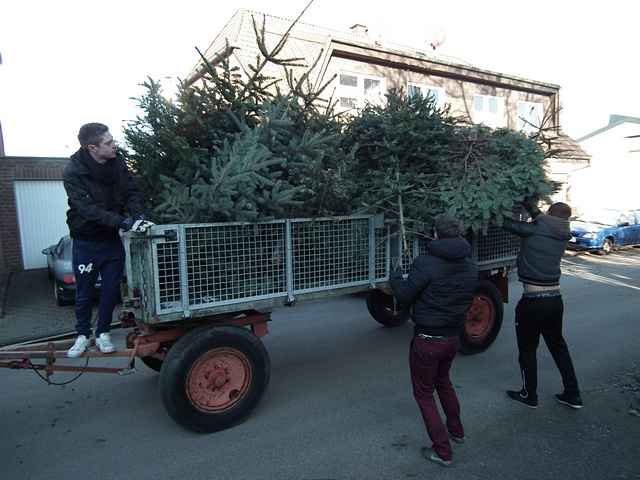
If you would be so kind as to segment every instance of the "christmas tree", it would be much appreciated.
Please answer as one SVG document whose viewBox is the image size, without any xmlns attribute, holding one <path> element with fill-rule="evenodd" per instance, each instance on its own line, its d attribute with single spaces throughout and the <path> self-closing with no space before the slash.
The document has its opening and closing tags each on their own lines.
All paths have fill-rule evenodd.
<svg viewBox="0 0 640 480">
<path fill-rule="evenodd" d="M 226 60 L 214 67 L 202 56 L 202 78 L 194 83 L 180 82 L 175 102 L 163 98 L 159 83 L 151 79 L 144 83 L 145 93 L 137 100 L 142 113 L 126 130 L 130 162 L 141 178 L 143 189 L 152 206 L 154 221 L 168 223 L 269 220 L 274 218 L 340 215 L 356 212 L 382 213 L 411 232 L 428 232 L 436 214 L 448 212 L 460 219 L 466 227 L 476 232 L 486 231 L 490 224 L 500 225 L 504 214 L 514 209 L 524 200 L 547 198 L 556 186 L 545 177 L 544 158 L 557 153 L 542 127 L 530 138 L 519 132 L 473 125 L 436 106 L 432 98 L 415 95 L 410 98 L 402 91 L 390 91 L 383 105 L 370 104 L 347 117 L 335 113 L 332 100 L 322 100 L 332 79 L 314 90 L 309 79 L 321 55 L 308 66 L 300 59 L 280 57 L 297 18 L 273 48 L 266 48 L 264 19 L 261 28 L 254 18 L 255 38 L 261 53 L 250 67 L 239 74 Z M 270 62 L 284 69 L 283 79 L 275 79 L 264 72 Z M 294 74 L 303 64 L 306 68 L 298 79 Z"/>
</svg>

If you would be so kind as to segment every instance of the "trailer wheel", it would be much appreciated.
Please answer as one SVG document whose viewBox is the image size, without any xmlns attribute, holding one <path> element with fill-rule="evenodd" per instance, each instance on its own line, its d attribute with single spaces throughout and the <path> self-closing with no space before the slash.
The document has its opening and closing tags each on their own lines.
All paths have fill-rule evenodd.
<svg viewBox="0 0 640 480">
<path fill-rule="evenodd" d="M 502 297 L 499 291 L 493 283 L 487 280 L 482 280 L 475 292 L 473 301 L 467 313 L 463 331 L 460 336 L 461 352 L 465 354 L 472 354 L 479 353 L 485 350 L 493 343 L 501 328 L 503 317 L 503 306 Z"/>
<path fill-rule="evenodd" d="M 270 374 L 270 359 L 262 342 L 248 330 L 240 327 L 207 327 L 196 328 L 183 336 L 171 347 L 162 365 L 160 379 L 161 396 L 167 412 L 177 423 L 190 430 L 207 433 L 226 429 L 244 420 L 258 403 L 268 385 Z"/>
<path fill-rule="evenodd" d="M 140 360 L 149 368 L 157 372 L 161 372 L 162 365 L 164 362 L 163 360 L 152 356 L 149 356 L 145 357 L 140 357 Z"/>
<path fill-rule="evenodd" d="M 389 295 L 378 289 L 374 289 L 368 293 L 366 301 L 368 310 L 372 317 L 381 324 L 386 327 L 396 327 L 405 323 L 410 315 L 410 306 L 405 307 L 398 304 L 392 295 Z"/>
</svg>

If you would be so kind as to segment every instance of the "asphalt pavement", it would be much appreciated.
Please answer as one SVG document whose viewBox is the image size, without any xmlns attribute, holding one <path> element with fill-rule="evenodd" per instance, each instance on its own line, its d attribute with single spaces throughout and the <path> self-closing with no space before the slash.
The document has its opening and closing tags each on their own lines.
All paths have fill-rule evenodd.
<svg viewBox="0 0 640 480">
<path fill-rule="evenodd" d="M 512 302 L 505 306 L 504 326 L 494 345 L 484 354 L 456 358 L 452 375 L 460 396 L 468 442 L 454 446 L 454 464 L 449 470 L 422 459 L 420 449 L 428 440 L 410 389 L 407 355 L 412 332 L 410 324 L 394 329 L 382 329 L 369 317 L 362 297 L 345 297 L 299 305 L 275 311 L 265 343 L 272 357 L 271 386 L 250 418 L 239 426 L 211 435 L 194 434 L 179 427 L 165 414 L 158 391 L 158 375 L 139 364 L 137 374 L 129 376 L 87 374 L 66 387 L 47 386 L 31 372 L 0 370 L 0 454 L 2 478 L 20 480 L 84 478 L 105 479 L 399 479 L 437 478 L 442 479 L 640 479 L 640 418 L 634 414 L 640 383 L 640 250 L 626 250 L 604 258 L 589 255 L 569 256 L 564 263 L 565 330 L 587 406 L 576 412 L 554 402 L 553 394 L 560 391 L 560 377 L 544 345 L 539 349 L 540 406 L 536 411 L 508 401 L 503 390 L 520 385 L 512 313 L 521 290 L 514 280 L 511 285 Z M 53 378 L 61 381 L 71 377 L 62 374 Z M 114 338 L 121 343 L 124 336 L 119 332 Z"/>
</svg>

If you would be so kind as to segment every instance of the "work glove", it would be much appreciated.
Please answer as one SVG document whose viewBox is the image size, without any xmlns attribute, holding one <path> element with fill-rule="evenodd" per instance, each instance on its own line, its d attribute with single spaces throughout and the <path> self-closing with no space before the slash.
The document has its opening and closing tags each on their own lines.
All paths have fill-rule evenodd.
<svg viewBox="0 0 640 480">
<path fill-rule="evenodd" d="M 155 225 L 153 222 L 142 219 L 138 220 L 136 220 L 133 224 L 131 228 L 131 231 L 137 233 L 142 233 L 146 232 L 146 230 Z"/>
<path fill-rule="evenodd" d="M 120 223 L 119 228 L 124 232 L 131 230 L 135 222 L 133 218 L 127 217 Z"/>
</svg>

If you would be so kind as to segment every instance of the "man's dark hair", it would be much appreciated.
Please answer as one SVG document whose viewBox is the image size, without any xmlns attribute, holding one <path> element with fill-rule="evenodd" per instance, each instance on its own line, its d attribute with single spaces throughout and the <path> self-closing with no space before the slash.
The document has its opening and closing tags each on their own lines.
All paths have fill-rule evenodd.
<svg viewBox="0 0 640 480">
<path fill-rule="evenodd" d="M 460 236 L 462 232 L 462 226 L 460 222 L 455 218 L 449 215 L 444 214 L 436 217 L 435 222 L 435 230 L 439 238 L 445 239 L 446 238 L 452 238 Z"/>
<path fill-rule="evenodd" d="M 81 126 L 78 135 L 78 139 L 81 146 L 86 148 L 89 145 L 98 145 L 103 135 L 108 132 L 109 128 L 105 125 L 100 123 L 89 123 Z"/>
<path fill-rule="evenodd" d="M 549 208 L 547 213 L 552 216 L 561 218 L 566 220 L 571 217 L 572 209 L 568 204 L 560 202 L 552 204 Z"/>
</svg>

